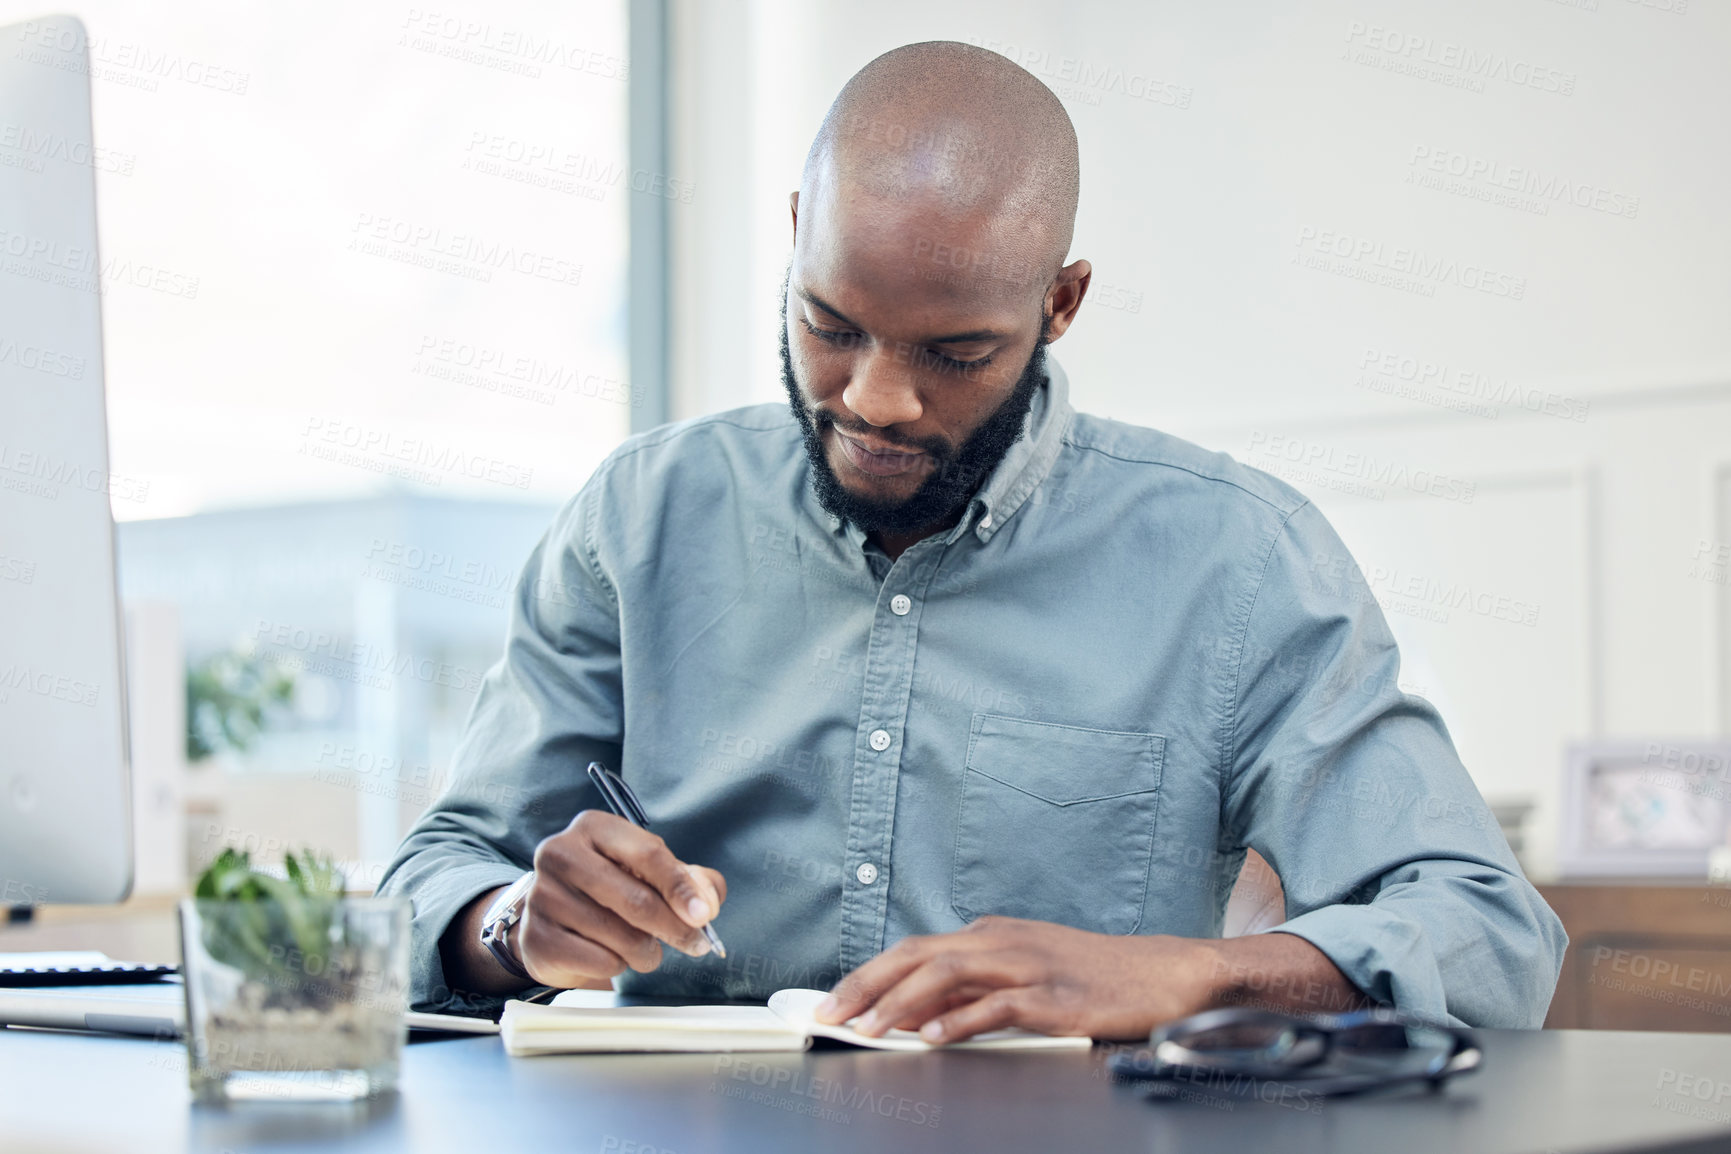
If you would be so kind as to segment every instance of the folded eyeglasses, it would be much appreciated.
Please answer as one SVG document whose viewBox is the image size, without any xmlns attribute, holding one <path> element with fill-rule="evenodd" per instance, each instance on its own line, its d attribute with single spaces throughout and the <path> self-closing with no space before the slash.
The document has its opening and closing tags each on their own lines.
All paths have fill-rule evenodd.
<svg viewBox="0 0 1731 1154">
<path fill-rule="evenodd" d="M 1449 1077 L 1477 1069 L 1483 1056 L 1471 1030 L 1436 1024 L 1396 1010 L 1377 1008 L 1335 1015 L 1295 1016 L 1258 1009 L 1233 1007 L 1208 1011 L 1163 1025 L 1151 1033 L 1148 1048 L 1114 1054 L 1107 1064 L 1117 1078 L 1153 1083 L 1152 1097 L 1175 1097 L 1187 1089 L 1244 1094 L 1247 1082 L 1281 1084 L 1302 1095 L 1320 1097 L 1343 1096 L 1421 1081 L 1436 1091 Z"/>
</svg>

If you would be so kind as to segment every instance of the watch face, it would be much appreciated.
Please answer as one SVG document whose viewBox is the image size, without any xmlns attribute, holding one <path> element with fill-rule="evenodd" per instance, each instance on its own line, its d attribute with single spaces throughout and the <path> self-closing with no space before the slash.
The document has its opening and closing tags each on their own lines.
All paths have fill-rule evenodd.
<svg viewBox="0 0 1731 1154">
<path fill-rule="evenodd" d="M 500 893 L 490 905 L 483 915 L 483 927 L 488 926 L 501 919 L 511 912 L 511 906 L 524 896 L 533 877 L 533 873 L 527 873 Z M 507 924 L 515 923 L 516 918 L 512 917 Z"/>
<path fill-rule="evenodd" d="M 508 911 L 515 895 L 511 889 L 507 889 L 494 899 L 483 915 L 483 925 L 491 925 L 499 921 Z"/>
<path fill-rule="evenodd" d="M 1589 770 L 1586 804 L 1587 841 L 1591 848 L 1613 850 L 1704 850 L 1722 843 L 1724 832 L 1721 805 L 1716 796 L 1690 790 L 1681 775 L 1663 773 L 1637 759 L 1601 762 Z"/>
</svg>

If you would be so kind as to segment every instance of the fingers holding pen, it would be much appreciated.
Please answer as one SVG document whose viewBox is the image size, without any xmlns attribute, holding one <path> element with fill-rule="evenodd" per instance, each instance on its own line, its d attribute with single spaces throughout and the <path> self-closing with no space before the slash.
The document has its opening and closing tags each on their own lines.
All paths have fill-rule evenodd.
<svg viewBox="0 0 1731 1154">
<path fill-rule="evenodd" d="M 697 929 L 707 924 L 719 914 L 723 894 L 716 881 L 721 875 L 682 863 L 669 849 L 661 837 L 619 818 L 593 811 L 578 818 L 593 817 L 594 845 L 598 852 L 651 888 L 660 898 L 663 904 L 690 928 Z"/>
<path fill-rule="evenodd" d="M 535 885 L 542 893 L 531 892 L 523 940 L 527 943 L 538 922 L 572 933 L 616 956 L 621 964 L 606 976 L 610 977 L 626 967 L 644 974 L 659 967 L 662 957 L 662 945 L 656 937 L 633 926 L 583 893 L 576 892 L 555 881 L 538 876 Z"/>
<path fill-rule="evenodd" d="M 726 885 L 714 870 L 702 871 L 678 861 L 660 838 L 648 834 L 649 819 L 631 786 L 599 761 L 589 762 L 586 772 L 613 815 L 636 832 L 627 834 L 621 825 L 594 814 L 579 814 L 578 822 L 586 819 L 597 847 L 625 869 L 656 888 L 674 913 L 693 927 L 703 929 L 706 938 L 719 950 L 720 942 L 707 927 L 719 912 Z"/>
<path fill-rule="evenodd" d="M 708 951 L 710 945 L 698 929 L 718 913 L 726 888 L 718 873 L 687 867 L 670 852 L 661 838 L 618 817 L 598 811 L 584 811 L 564 831 L 540 843 L 534 864 L 538 875 L 559 883 L 626 925 L 696 957 Z M 601 919 L 590 918 L 600 933 Z"/>
</svg>

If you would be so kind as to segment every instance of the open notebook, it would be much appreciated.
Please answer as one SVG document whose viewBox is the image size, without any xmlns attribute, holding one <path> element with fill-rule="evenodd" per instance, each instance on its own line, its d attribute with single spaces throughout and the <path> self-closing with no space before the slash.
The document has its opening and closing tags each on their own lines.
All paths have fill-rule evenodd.
<svg viewBox="0 0 1731 1154">
<path fill-rule="evenodd" d="M 589 991 L 567 991 L 546 1005 L 515 1001 L 507 1002 L 500 1026 L 506 1050 L 515 1057 L 557 1053 L 654 1052 L 804 1051 L 816 1035 L 879 1050 L 922 1051 L 937 1049 L 1086 1049 L 1092 1044 L 1089 1038 L 1047 1036 L 1018 1029 L 995 1031 L 950 1046 L 932 1046 L 912 1031 L 892 1030 L 882 1037 L 867 1037 L 844 1025 L 818 1024 L 813 1013 L 826 994 L 816 990 L 790 989 L 774 993 L 767 1006 L 723 1006 L 719 1005 L 595 1007 Z"/>
</svg>

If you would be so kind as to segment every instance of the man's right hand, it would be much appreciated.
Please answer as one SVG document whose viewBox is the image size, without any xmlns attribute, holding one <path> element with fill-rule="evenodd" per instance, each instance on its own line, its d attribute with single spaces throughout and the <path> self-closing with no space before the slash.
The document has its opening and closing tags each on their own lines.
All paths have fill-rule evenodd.
<svg viewBox="0 0 1731 1154">
<path fill-rule="evenodd" d="M 534 857 L 535 878 L 513 940 L 520 961 L 536 981 L 547 986 L 568 987 L 614 976 L 626 969 L 651 972 L 660 964 L 662 942 L 696 958 L 711 948 L 700 929 L 718 914 L 727 889 L 719 872 L 679 862 L 660 837 L 610 813 L 592 810 L 580 813 L 566 829 L 540 842 Z"/>
<path fill-rule="evenodd" d="M 579 813 L 566 829 L 541 841 L 534 855 L 534 876 L 520 922 L 510 930 L 510 946 L 536 983 L 561 988 L 596 986 L 628 968 L 647 973 L 659 966 L 663 942 L 695 958 L 710 950 L 701 928 L 717 915 L 726 895 L 726 880 L 715 870 L 683 863 L 672 854 L 661 837 L 607 812 L 592 810 Z M 522 985 L 509 977 L 479 942 L 480 917 L 498 890 L 477 899 L 450 925 L 442 945 L 448 972 L 456 960 L 465 974 L 447 973 L 447 980 L 482 991 L 501 992 L 505 984 Z"/>
</svg>

